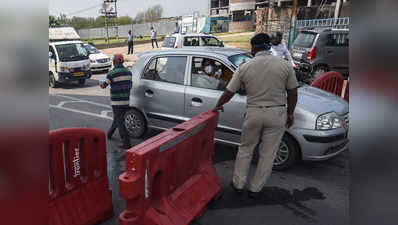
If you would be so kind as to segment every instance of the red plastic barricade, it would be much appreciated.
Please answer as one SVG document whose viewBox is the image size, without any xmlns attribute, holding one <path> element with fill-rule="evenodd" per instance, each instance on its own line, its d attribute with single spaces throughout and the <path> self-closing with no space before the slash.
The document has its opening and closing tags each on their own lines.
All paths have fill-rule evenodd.
<svg viewBox="0 0 398 225">
<path fill-rule="evenodd" d="M 344 83 L 344 78 L 340 73 L 333 71 L 324 74 L 317 78 L 317 79 L 310 85 L 316 87 L 329 92 L 335 94 L 340 97 L 341 97 Z"/>
<path fill-rule="evenodd" d="M 120 225 L 184 225 L 203 214 L 209 202 L 221 194 L 221 184 L 211 161 L 211 157 L 214 152 L 214 131 L 217 126 L 218 118 L 218 113 L 209 111 L 162 133 L 140 144 L 126 152 L 126 172 L 120 175 L 119 180 L 121 197 L 126 199 L 126 210 L 119 215 Z"/>
<path fill-rule="evenodd" d="M 49 180 L 50 184 L 49 191 L 49 225 L 92 225 L 96 223 L 107 219 L 113 216 L 112 198 L 108 183 L 106 155 L 106 145 L 105 134 L 102 130 L 89 128 L 67 128 L 50 132 L 49 152 L 50 166 Z"/>
</svg>

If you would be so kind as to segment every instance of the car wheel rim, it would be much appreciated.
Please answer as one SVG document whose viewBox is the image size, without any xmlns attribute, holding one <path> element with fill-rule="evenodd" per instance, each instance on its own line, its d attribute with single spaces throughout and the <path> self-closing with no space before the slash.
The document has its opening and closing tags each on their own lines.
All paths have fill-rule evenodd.
<svg viewBox="0 0 398 225">
<path fill-rule="evenodd" d="M 289 148 L 286 143 L 282 141 L 280 145 L 279 150 L 277 152 L 276 157 L 274 161 L 274 165 L 281 165 L 285 163 L 288 160 L 289 156 Z"/>
<path fill-rule="evenodd" d="M 141 120 L 136 116 L 138 115 L 132 114 L 128 114 L 127 116 L 126 114 L 125 123 L 127 128 L 129 132 L 134 133 L 139 133 L 141 129 L 142 125 Z"/>
</svg>

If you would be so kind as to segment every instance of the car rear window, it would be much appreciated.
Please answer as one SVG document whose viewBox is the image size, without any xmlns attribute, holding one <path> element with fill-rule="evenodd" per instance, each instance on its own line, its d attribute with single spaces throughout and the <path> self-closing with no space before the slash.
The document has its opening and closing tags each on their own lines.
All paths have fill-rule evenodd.
<svg viewBox="0 0 398 225">
<path fill-rule="evenodd" d="M 229 57 L 228 59 L 237 67 L 239 67 L 239 66 L 247 61 L 253 57 L 248 54 L 237 54 L 239 55 L 234 55 Z"/>
<path fill-rule="evenodd" d="M 166 37 L 163 41 L 162 47 L 170 48 L 174 48 L 175 43 L 176 39 L 175 37 Z"/>
<path fill-rule="evenodd" d="M 299 34 L 295 40 L 293 45 L 296 47 L 298 47 L 311 48 L 315 39 L 315 38 L 317 34 L 315 33 L 305 32 L 303 32 Z"/>
</svg>

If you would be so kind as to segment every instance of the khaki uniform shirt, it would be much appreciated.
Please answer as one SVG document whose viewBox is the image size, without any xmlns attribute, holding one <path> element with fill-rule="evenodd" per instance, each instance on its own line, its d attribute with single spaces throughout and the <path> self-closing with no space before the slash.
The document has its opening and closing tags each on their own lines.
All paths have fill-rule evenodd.
<svg viewBox="0 0 398 225">
<path fill-rule="evenodd" d="M 288 61 L 284 60 L 279 57 L 270 55 L 270 52 L 266 51 L 260 51 L 250 60 L 240 66 L 233 76 L 226 89 L 235 93 L 242 87 L 245 88 L 247 95 L 247 106 L 250 107 L 264 106 L 287 105 L 287 95 L 286 90 L 297 88 L 298 84 L 293 67 L 289 63 Z"/>
</svg>

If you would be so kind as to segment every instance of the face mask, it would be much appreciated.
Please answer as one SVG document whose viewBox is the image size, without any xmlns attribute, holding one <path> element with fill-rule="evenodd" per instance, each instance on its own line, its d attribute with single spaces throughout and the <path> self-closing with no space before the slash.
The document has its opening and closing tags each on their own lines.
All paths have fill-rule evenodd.
<svg viewBox="0 0 398 225">
<path fill-rule="evenodd" d="M 215 72 L 216 78 L 220 78 L 220 77 L 222 74 L 222 70 L 220 69 Z"/>
<path fill-rule="evenodd" d="M 214 69 L 212 65 L 208 65 L 205 67 L 205 71 L 204 72 L 209 75 L 211 75 L 213 73 Z"/>
</svg>

